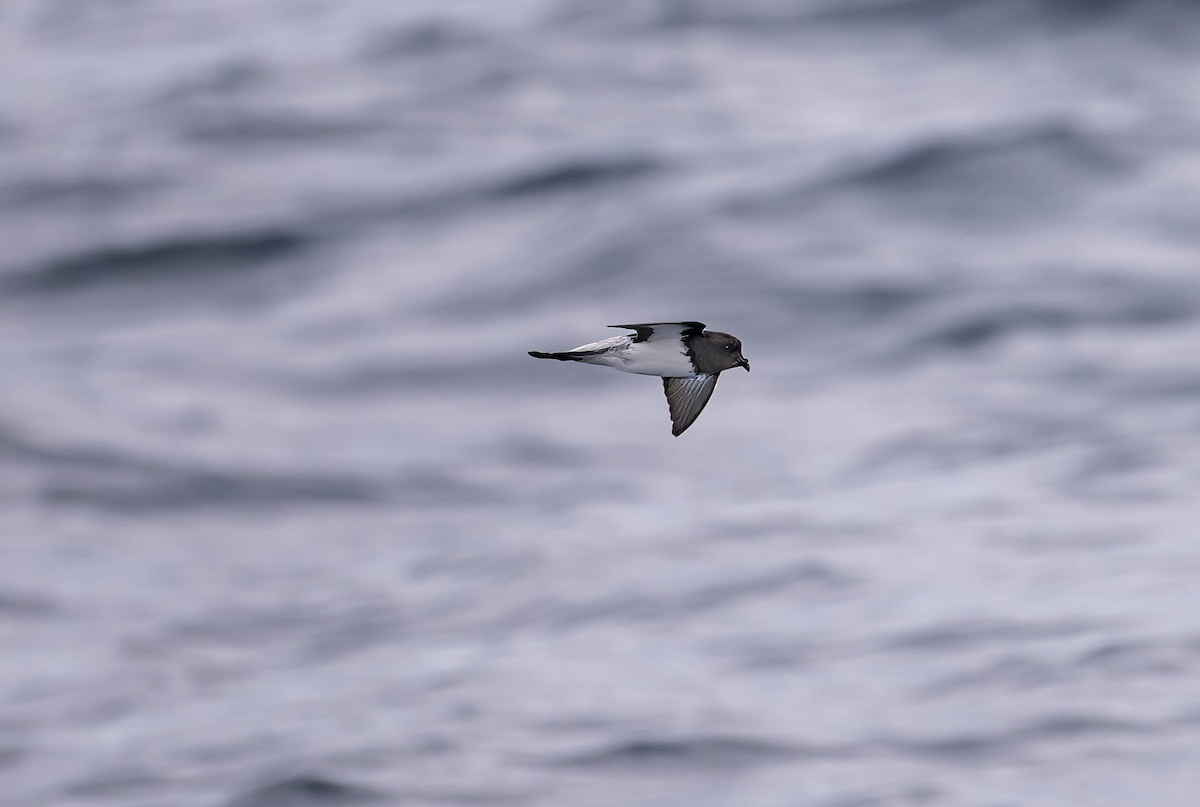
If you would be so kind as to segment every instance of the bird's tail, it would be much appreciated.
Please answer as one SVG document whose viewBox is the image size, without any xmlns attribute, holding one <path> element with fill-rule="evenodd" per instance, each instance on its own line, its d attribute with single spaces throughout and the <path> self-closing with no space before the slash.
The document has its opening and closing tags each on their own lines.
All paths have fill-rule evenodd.
<svg viewBox="0 0 1200 807">
<path fill-rule="evenodd" d="M 587 353 L 559 352 L 549 352 L 529 351 L 528 354 L 533 357 L 541 359 L 553 359 L 563 361 L 577 361 L 591 354 Z"/>
</svg>

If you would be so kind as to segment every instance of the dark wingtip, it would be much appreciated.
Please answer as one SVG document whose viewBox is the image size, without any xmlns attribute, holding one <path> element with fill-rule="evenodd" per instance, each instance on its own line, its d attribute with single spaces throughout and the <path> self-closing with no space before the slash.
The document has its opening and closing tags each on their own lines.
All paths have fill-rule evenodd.
<svg viewBox="0 0 1200 807">
<path fill-rule="evenodd" d="M 528 351 L 528 355 L 535 358 L 554 358 L 551 354 L 545 352 L 533 351 Z"/>
</svg>

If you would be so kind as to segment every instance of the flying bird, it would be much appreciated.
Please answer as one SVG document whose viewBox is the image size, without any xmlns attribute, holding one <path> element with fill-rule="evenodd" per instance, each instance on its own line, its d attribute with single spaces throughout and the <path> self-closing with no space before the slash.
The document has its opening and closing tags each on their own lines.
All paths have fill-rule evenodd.
<svg viewBox="0 0 1200 807">
<path fill-rule="evenodd" d="M 672 435 L 679 436 L 696 420 L 712 395 L 721 371 L 741 366 L 749 372 L 751 364 L 741 354 L 741 341 L 726 333 L 705 331 L 705 324 L 697 322 L 672 322 L 617 325 L 608 327 L 634 330 L 636 334 L 619 336 L 588 344 L 563 352 L 528 352 L 535 358 L 579 362 L 610 367 L 624 372 L 662 377 L 672 422 Z"/>
</svg>

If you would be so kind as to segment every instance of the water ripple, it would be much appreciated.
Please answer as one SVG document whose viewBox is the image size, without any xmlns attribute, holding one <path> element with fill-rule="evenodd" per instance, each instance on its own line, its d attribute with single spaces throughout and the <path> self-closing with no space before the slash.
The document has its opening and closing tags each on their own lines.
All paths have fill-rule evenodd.
<svg viewBox="0 0 1200 807">
<path fill-rule="evenodd" d="M 389 801 L 387 794 L 362 786 L 316 775 L 300 774 L 257 787 L 229 801 L 227 807 L 321 807 L 325 805 L 360 804 Z"/>
</svg>

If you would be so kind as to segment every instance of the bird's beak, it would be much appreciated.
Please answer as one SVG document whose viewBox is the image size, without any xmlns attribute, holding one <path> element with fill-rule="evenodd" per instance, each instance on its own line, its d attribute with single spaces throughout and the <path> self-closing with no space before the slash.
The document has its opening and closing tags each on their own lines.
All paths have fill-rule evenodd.
<svg viewBox="0 0 1200 807">
<path fill-rule="evenodd" d="M 750 364 L 748 360 L 743 357 L 740 363 L 748 373 L 750 370 Z"/>
</svg>

